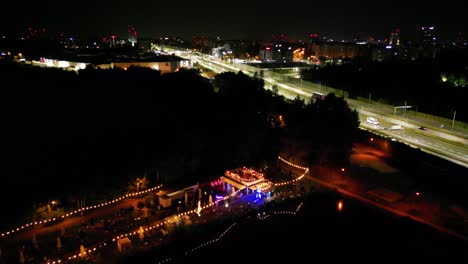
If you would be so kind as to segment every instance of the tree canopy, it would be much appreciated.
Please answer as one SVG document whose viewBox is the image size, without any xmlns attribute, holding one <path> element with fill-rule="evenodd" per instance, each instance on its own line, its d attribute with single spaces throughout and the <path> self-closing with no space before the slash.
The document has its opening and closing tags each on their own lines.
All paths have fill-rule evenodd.
<svg viewBox="0 0 468 264">
<path fill-rule="evenodd" d="M 4 83 L 16 84 L 2 89 L 5 135 L 2 150 L 8 156 L 4 186 L 23 189 L 30 197 L 24 201 L 45 199 L 47 195 L 57 197 L 66 202 L 67 195 L 85 191 L 89 200 L 106 194 L 103 190 L 124 190 L 130 180 L 147 175 L 150 186 L 162 180 L 168 183 L 191 183 L 219 175 L 226 169 L 244 165 L 261 165 L 275 159 L 280 151 L 287 151 L 291 142 L 302 142 L 310 162 L 325 161 L 332 163 L 345 162 L 358 121 L 356 113 L 350 110 L 343 99 L 332 95 L 314 104 L 305 104 L 300 100 L 289 102 L 282 97 L 262 88 L 264 84 L 262 78 L 252 78 L 242 73 L 224 73 L 217 75 L 213 82 L 198 75 L 196 71 L 184 70 L 174 73 L 161 75 L 158 71 L 142 68 L 105 70 L 89 69 L 73 72 L 0 63 L 0 77 Z M 17 177 L 26 179 L 18 182 Z"/>
</svg>

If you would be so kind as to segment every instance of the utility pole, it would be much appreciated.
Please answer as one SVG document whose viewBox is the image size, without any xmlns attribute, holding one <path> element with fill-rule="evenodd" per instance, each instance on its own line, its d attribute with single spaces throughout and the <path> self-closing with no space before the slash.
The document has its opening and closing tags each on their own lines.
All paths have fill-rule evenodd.
<svg viewBox="0 0 468 264">
<path fill-rule="evenodd" d="M 406 118 L 406 113 L 407 101 L 405 101 L 404 114 L 404 118 Z"/>
<path fill-rule="evenodd" d="M 371 93 L 369 93 L 369 104 L 371 104 Z"/>
<path fill-rule="evenodd" d="M 454 128 L 456 113 L 455 109 L 454 112 L 452 123 L 452 130 Z"/>
</svg>

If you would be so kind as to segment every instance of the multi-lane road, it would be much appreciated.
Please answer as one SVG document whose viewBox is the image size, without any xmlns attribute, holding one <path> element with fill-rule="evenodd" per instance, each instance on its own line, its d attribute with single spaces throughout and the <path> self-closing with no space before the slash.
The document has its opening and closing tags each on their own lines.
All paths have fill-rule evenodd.
<svg viewBox="0 0 468 264">
<path fill-rule="evenodd" d="M 347 98 L 346 99 L 350 107 L 356 109 L 359 114 L 361 122 L 361 128 L 406 144 L 468 168 L 468 130 L 463 127 L 451 128 L 450 121 L 423 116 L 421 115 L 417 116 L 409 111 L 405 112 L 401 109 L 397 112 L 392 106 L 374 103 L 371 104 Z M 217 73 L 229 71 L 237 72 L 242 70 L 245 74 L 252 75 L 256 72 L 247 70 L 243 65 L 219 60 L 210 59 L 208 55 L 180 51 L 176 54 L 198 63 L 202 67 L 207 68 Z M 279 93 L 289 99 L 293 99 L 298 96 L 309 101 L 314 91 L 320 92 L 322 90 L 316 90 L 272 77 L 266 76 L 264 78 L 266 90 L 276 86 Z M 376 126 L 366 122 L 368 116 L 378 118 L 380 125 Z M 390 130 L 391 125 L 400 125 L 405 129 L 401 130 Z M 424 126 L 425 130 L 420 129 Z"/>
</svg>

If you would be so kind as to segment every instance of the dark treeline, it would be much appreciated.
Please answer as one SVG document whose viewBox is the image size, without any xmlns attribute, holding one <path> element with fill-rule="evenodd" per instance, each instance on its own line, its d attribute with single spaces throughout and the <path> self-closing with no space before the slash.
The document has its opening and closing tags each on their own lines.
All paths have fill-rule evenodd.
<svg viewBox="0 0 468 264">
<path fill-rule="evenodd" d="M 437 60 L 428 60 L 406 61 L 392 60 L 381 62 L 355 61 L 341 65 L 330 65 L 320 68 L 311 68 L 302 72 L 303 79 L 342 89 L 347 90 L 352 98 L 358 96 L 375 100 L 394 105 L 404 105 L 405 100 L 410 105 L 415 106 L 414 110 L 446 117 L 451 119 L 455 110 L 456 112 L 457 120 L 468 121 L 468 110 L 465 106 L 468 95 L 468 85 L 465 84 L 468 77 L 468 66 L 466 62 L 468 56 L 453 58 L 449 53 Z"/>
<path fill-rule="evenodd" d="M 27 40 L 5 39 L 0 39 L 0 51 L 10 51 L 13 57 L 22 52 L 23 56 L 27 56 L 32 58 L 45 57 L 54 55 L 61 54 L 61 46 L 58 41 L 48 40 L 40 39 L 42 40 Z"/>
<path fill-rule="evenodd" d="M 190 184 L 218 176 L 228 169 L 244 165 L 262 166 L 275 159 L 280 151 L 292 151 L 291 144 L 298 144 L 310 162 L 318 161 L 332 165 L 347 162 L 353 134 L 357 126 L 357 115 L 349 110 L 343 100 L 331 95 L 321 103 L 304 105 L 302 101 L 287 102 L 281 97 L 263 89 L 263 80 L 249 77 L 241 73 L 226 73 L 217 75 L 213 83 L 199 76 L 196 71 L 182 70 L 176 73 L 161 75 L 158 71 L 142 68 L 130 68 L 126 70 L 103 70 L 87 69 L 78 73 L 13 64 L 0 63 L 0 78 L 2 82 L 2 127 L 5 133 L 2 139 L 2 149 L 4 160 L 2 183 L 2 198 L 3 206 L 13 208 L 29 208 L 33 202 L 38 203 L 53 199 L 59 199 L 69 205 L 76 205 L 76 200 L 86 197 L 87 201 L 113 196 L 125 190 L 130 179 L 147 175 L 152 185 L 158 180 L 170 184 Z M 278 119 L 278 115 L 284 116 L 285 126 Z M 307 148 L 314 150 L 308 153 Z"/>
</svg>

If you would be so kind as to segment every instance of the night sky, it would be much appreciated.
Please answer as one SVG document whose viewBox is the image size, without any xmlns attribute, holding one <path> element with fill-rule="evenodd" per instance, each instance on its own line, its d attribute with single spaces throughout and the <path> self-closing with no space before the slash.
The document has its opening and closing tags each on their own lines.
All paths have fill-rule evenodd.
<svg viewBox="0 0 468 264">
<path fill-rule="evenodd" d="M 225 38 L 245 38 L 262 39 L 274 34 L 284 33 L 291 38 L 303 38 L 309 33 L 314 32 L 335 38 L 351 40 L 356 36 L 365 38 L 370 36 L 384 39 L 393 28 L 400 27 L 402 40 L 416 38 L 414 34 L 421 25 L 434 25 L 438 28 L 443 39 L 454 39 L 458 32 L 462 32 L 465 38 L 468 34 L 468 18 L 465 5 L 462 0 L 445 0 L 434 6 L 427 1 L 412 0 L 362 1 L 337 0 L 317 1 L 308 0 L 284 1 L 245 0 L 225 1 L 215 1 L 211 0 L 193 1 L 182 0 L 174 1 L 138 0 L 127 1 L 113 0 L 84 0 L 74 1 L 44 0 L 25 3 L 25 1 L 2 1 L 0 21 L 0 33 L 22 32 L 29 26 L 40 28 L 45 27 L 49 33 L 64 32 L 76 34 L 83 37 L 105 35 L 113 33 L 126 35 L 127 25 L 136 25 L 141 37 L 158 37 L 166 35 L 190 38 L 195 35 L 218 36 Z"/>
</svg>

